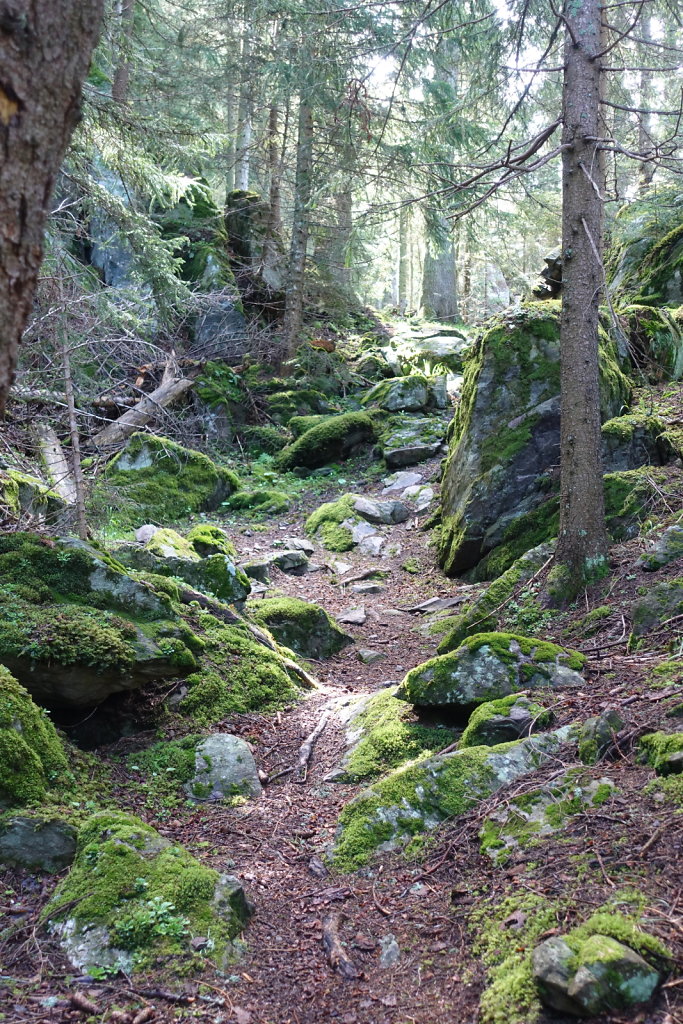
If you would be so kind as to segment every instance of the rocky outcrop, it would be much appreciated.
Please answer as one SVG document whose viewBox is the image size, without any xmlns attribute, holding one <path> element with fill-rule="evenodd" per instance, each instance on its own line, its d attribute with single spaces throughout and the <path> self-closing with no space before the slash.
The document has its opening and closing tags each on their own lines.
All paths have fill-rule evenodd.
<svg viewBox="0 0 683 1024">
<path fill-rule="evenodd" d="M 548 474 L 559 458 L 559 303 L 552 301 L 527 305 L 498 316 L 478 340 L 466 367 L 461 403 L 458 409 L 442 487 L 443 511 L 440 562 L 448 574 L 462 573 L 476 565 L 486 554 L 502 542 L 506 531 L 516 520 L 538 507 L 546 499 L 551 480 Z M 614 347 L 603 332 L 601 343 L 601 387 L 603 419 L 608 420 L 619 414 L 630 400 L 630 386 L 619 366 Z"/>
<path fill-rule="evenodd" d="M 269 630 L 278 642 L 306 658 L 326 659 L 353 642 L 353 638 L 341 630 L 332 617 L 319 605 L 290 597 L 268 598 L 250 603 L 249 610 L 255 621 Z"/>
</svg>

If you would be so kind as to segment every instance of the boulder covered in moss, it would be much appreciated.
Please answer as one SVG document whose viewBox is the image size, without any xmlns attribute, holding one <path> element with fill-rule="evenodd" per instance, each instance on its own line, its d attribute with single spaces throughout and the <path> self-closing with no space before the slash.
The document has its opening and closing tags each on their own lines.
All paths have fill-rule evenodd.
<svg viewBox="0 0 683 1024">
<path fill-rule="evenodd" d="M 219 547 L 235 551 L 225 536 L 209 535 L 206 531 L 212 528 L 202 526 L 195 529 L 193 540 L 182 536 L 170 528 L 156 529 L 143 544 L 125 543 L 114 549 L 114 555 L 123 564 L 133 569 L 150 572 L 157 575 L 178 577 L 184 580 L 192 587 L 211 594 L 228 603 L 242 602 L 251 590 L 249 581 L 235 565 L 234 558 L 220 551 L 202 556 L 197 551 L 197 543 L 207 549 L 207 544 L 214 548 Z M 213 537 L 213 545 L 209 541 L 209 536 Z"/>
<path fill-rule="evenodd" d="M 41 802 L 50 789 L 69 790 L 68 764 L 62 744 L 47 713 L 36 705 L 27 690 L 23 688 L 4 666 L 0 664 L 0 790 L 0 809 Z"/>
<path fill-rule="evenodd" d="M 239 489 L 239 482 L 234 472 L 215 463 L 203 453 L 186 448 L 168 439 L 143 433 L 136 433 L 131 436 L 124 449 L 109 462 L 97 483 L 94 498 L 95 511 L 101 511 L 113 506 L 121 518 L 123 505 L 130 510 L 129 517 L 151 519 L 160 523 L 172 523 L 191 513 L 216 509 L 230 494 Z"/>
<path fill-rule="evenodd" d="M 474 747 L 420 759 L 391 773 L 355 797 L 342 811 L 331 854 L 332 863 L 340 871 L 352 870 L 366 863 L 376 851 L 396 849 L 409 843 L 412 838 L 434 828 L 443 821 L 461 815 L 502 787 L 532 772 L 551 758 L 555 758 L 561 746 L 571 735 L 571 729 L 565 728 L 554 732 L 495 747 Z"/>
<path fill-rule="evenodd" d="M 633 603 L 630 613 L 633 634 L 638 637 L 662 625 L 669 620 L 683 613 L 683 576 L 669 581 L 659 583 L 653 586 Z"/>
<path fill-rule="evenodd" d="M 53 540 L 31 534 L 16 534 L 0 536 L 0 659 L 40 703 L 52 708 L 95 706 L 112 693 L 133 689 L 152 679 L 182 675 L 197 666 L 193 651 L 200 642 L 177 618 L 172 598 L 163 587 L 128 576 L 122 565 L 103 552 L 81 541 L 66 539 Z"/>
<path fill-rule="evenodd" d="M 678 454 L 668 434 L 665 423 L 657 417 L 638 414 L 615 417 L 602 425 L 602 443 L 603 465 L 608 472 L 620 472 L 650 465 L 656 466 L 665 465 L 672 461 Z"/>
<path fill-rule="evenodd" d="M 372 442 L 375 438 L 375 430 L 372 419 L 365 413 L 352 412 L 328 418 L 322 423 L 309 429 L 277 456 L 276 464 L 280 470 L 290 470 L 296 467 L 316 468 L 338 459 L 344 459 L 355 453 L 360 446 Z"/>
<path fill-rule="evenodd" d="M 434 457 L 440 450 L 446 437 L 447 423 L 444 419 L 437 416 L 406 415 L 399 424 L 394 418 L 383 431 L 381 437 L 382 454 L 389 469 L 400 469 L 405 466 L 415 465 Z"/>
<path fill-rule="evenodd" d="M 666 528 L 654 541 L 649 543 L 648 547 L 641 557 L 640 562 L 641 567 L 647 571 L 655 571 L 673 562 L 683 558 L 683 524 L 675 524 Z"/>
<path fill-rule="evenodd" d="M 381 382 L 366 392 L 362 399 L 362 404 L 366 406 L 375 405 L 390 412 L 415 412 L 426 409 L 430 402 L 430 392 L 428 379 L 418 373 L 403 377 L 395 377 Z"/>
<path fill-rule="evenodd" d="M 584 655 L 549 642 L 507 633 L 484 633 L 470 636 L 454 652 L 436 657 L 414 668 L 406 675 L 397 692 L 398 697 L 420 707 L 446 707 L 454 713 L 471 713 L 479 705 L 530 689 L 560 689 L 581 687 L 585 683 L 580 673 L 585 661 Z"/>
<path fill-rule="evenodd" d="M 619 914 L 599 912 L 564 936 L 553 936 L 536 947 L 532 955 L 533 977 L 540 997 L 545 1005 L 558 1012 L 576 1017 L 590 1017 L 628 1010 L 649 1001 L 663 977 L 670 961 L 670 953 L 659 940 L 643 931 L 631 919 Z"/>
<path fill-rule="evenodd" d="M 605 709 L 600 715 L 589 718 L 581 725 L 579 734 L 578 751 L 580 759 L 586 764 L 596 764 L 615 742 L 618 732 L 625 727 L 624 719 L 616 709 Z"/>
<path fill-rule="evenodd" d="M 290 597 L 274 597 L 252 602 L 249 607 L 251 615 L 258 624 L 266 627 L 280 643 L 303 657 L 321 659 L 329 658 L 344 647 L 354 642 L 353 638 L 343 631 L 329 614 L 317 604 Z"/>
<path fill-rule="evenodd" d="M 274 422 L 287 426 L 292 419 L 299 417 L 319 416 L 323 415 L 327 417 L 334 410 L 323 393 L 311 388 L 300 387 L 296 389 L 277 392 L 270 394 L 267 399 L 268 414 Z"/>
<path fill-rule="evenodd" d="M 513 694 L 508 696 L 479 705 L 471 715 L 459 743 L 460 748 L 475 746 L 493 746 L 518 739 L 545 728 L 551 723 L 554 716 L 550 710 L 522 695 Z"/>
<path fill-rule="evenodd" d="M 191 528 L 186 535 L 186 540 L 202 558 L 214 554 L 221 554 L 234 561 L 237 559 L 237 552 L 227 533 L 220 527 L 206 523 L 200 523 Z"/>
<path fill-rule="evenodd" d="M 239 797 L 260 797 L 262 790 L 258 770 L 249 744 L 240 737 L 226 733 L 216 733 L 199 741 L 195 750 L 195 769 L 193 777 L 187 781 L 184 788 L 188 798 L 197 801 L 214 801 Z"/>
<path fill-rule="evenodd" d="M 683 731 L 668 733 L 660 731 L 647 734 L 641 738 L 640 743 L 641 752 L 649 764 L 654 768 L 656 773 L 663 776 L 683 773 Z"/>
<path fill-rule="evenodd" d="M 0 468 L 0 509 L 4 517 L 18 521 L 24 515 L 45 518 L 53 524 L 58 520 L 67 507 L 63 498 L 54 490 L 36 477 L 13 468 Z"/>
<path fill-rule="evenodd" d="M 420 721 L 412 708 L 404 702 L 396 699 L 396 687 L 390 687 L 372 695 L 353 698 L 338 708 L 337 713 L 344 726 L 347 749 L 340 766 L 326 777 L 332 782 L 368 782 L 420 756 L 432 755 L 448 746 L 455 740 L 457 733 L 445 725 Z"/>
<path fill-rule="evenodd" d="M 191 969 L 193 962 L 207 960 L 223 971 L 233 954 L 232 940 L 243 930 L 251 911 L 239 880 L 205 867 L 180 846 L 172 843 L 138 818 L 120 812 L 102 812 L 91 817 L 79 831 L 77 857 L 67 877 L 58 886 L 42 914 L 42 921 L 75 968 L 83 971 L 130 972 L 174 964 L 176 969 Z M 198 953 L 192 940 L 199 937 L 207 939 Z"/>
<path fill-rule="evenodd" d="M 349 550 L 355 546 L 356 542 L 353 535 L 353 527 L 361 521 L 361 517 L 354 509 L 353 504 L 359 496 L 351 494 L 342 496 L 334 501 L 324 503 L 309 516 L 305 524 L 305 530 L 308 536 L 316 538 L 328 551 L 341 552 Z"/>
<path fill-rule="evenodd" d="M 75 857 L 77 845 L 77 828 L 60 814 L 46 812 L 22 813 L 8 812 L 0 816 L 0 863 L 32 870 L 39 870 L 48 873 L 58 873 L 71 864 Z"/>
<path fill-rule="evenodd" d="M 442 484 L 442 525 L 439 562 L 450 576 L 473 568 L 490 550 L 501 544 L 510 525 L 545 501 L 551 481 L 549 473 L 559 460 L 560 416 L 559 302 L 530 303 L 498 315 L 477 341 L 465 368 L 465 377 Z M 601 330 L 600 363 L 602 417 L 605 421 L 618 415 L 629 406 L 631 387 L 620 367 L 616 349 L 605 332 Z M 528 545 L 528 549 L 548 537 L 544 536 Z"/>
<path fill-rule="evenodd" d="M 239 491 L 232 495 L 228 501 L 228 507 L 232 510 L 252 510 L 256 512 L 272 515 L 279 514 L 288 510 L 291 505 L 291 499 L 285 492 L 266 488 L 253 491 Z"/>
</svg>

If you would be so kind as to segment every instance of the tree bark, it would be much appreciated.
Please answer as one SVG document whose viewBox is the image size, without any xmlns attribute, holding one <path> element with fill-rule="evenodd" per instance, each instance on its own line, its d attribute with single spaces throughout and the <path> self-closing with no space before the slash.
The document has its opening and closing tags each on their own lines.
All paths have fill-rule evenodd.
<svg viewBox="0 0 683 1024">
<path fill-rule="evenodd" d="M 556 563 L 564 568 L 559 578 L 570 592 L 603 572 L 609 543 L 606 529 L 601 452 L 598 341 L 599 300 L 604 278 L 601 253 L 604 183 L 604 163 L 596 141 L 601 136 L 600 107 L 602 77 L 600 52 L 603 48 L 600 0 L 577 0 L 564 6 L 566 28 L 563 100 L 563 202 L 562 225 L 563 279 L 561 330 L 561 488 L 560 525 Z"/>
<path fill-rule="evenodd" d="M 131 71 L 131 57 L 130 50 L 133 33 L 135 9 L 135 0 L 121 0 L 117 5 L 117 13 L 120 21 L 119 32 L 118 58 L 112 83 L 112 99 L 119 103 L 125 103 L 128 97 Z"/>
<path fill-rule="evenodd" d="M 0 417 L 4 416 L 7 394 L 13 380 L 19 345 L 31 308 L 43 251 L 43 233 L 55 178 L 69 140 L 80 115 L 81 89 L 99 29 L 103 0 L 0 0 L 0 227 Z"/>
<path fill-rule="evenodd" d="M 399 213 L 399 255 L 398 278 L 398 299 L 399 311 L 404 314 L 409 304 L 410 272 L 409 222 L 409 211 L 407 206 L 401 206 Z"/>
<path fill-rule="evenodd" d="M 422 307 L 426 316 L 442 320 L 457 321 L 459 313 L 458 308 L 455 252 L 454 245 L 450 242 L 435 252 L 430 252 L 428 248 L 425 254 L 422 281 Z"/>
<path fill-rule="evenodd" d="M 653 100 L 653 73 L 648 67 L 640 71 L 639 95 L 638 106 L 647 112 L 638 114 L 638 153 L 645 155 L 653 150 L 652 136 L 652 115 L 649 111 Z M 646 160 L 639 163 L 639 191 L 645 191 L 652 181 L 656 169 L 656 165 L 653 160 Z M 646 4 L 642 14 L 642 26 L 640 32 L 642 39 L 647 42 L 652 42 L 652 17 Z"/>
<path fill-rule="evenodd" d="M 236 152 L 235 175 L 235 187 L 239 190 L 248 190 L 250 177 L 250 162 L 252 138 L 253 96 L 253 84 L 251 74 L 251 41 L 248 34 L 252 27 L 245 24 L 242 46 L 240 91 L 238 113 L 238 138 Z"/>
<path fill-rule="evenodd" d="M 303 324 L 304 278 L 309 228 L 309 206 L 311 197 L 313 150 L 313 122 L 312 109 L 305 100 L 301 99 L 299 109 L 295 190 L 291 243 L 288 268 L 283 331 L 287 349 L 291 354 L 295 350 Z"/>
</svg>

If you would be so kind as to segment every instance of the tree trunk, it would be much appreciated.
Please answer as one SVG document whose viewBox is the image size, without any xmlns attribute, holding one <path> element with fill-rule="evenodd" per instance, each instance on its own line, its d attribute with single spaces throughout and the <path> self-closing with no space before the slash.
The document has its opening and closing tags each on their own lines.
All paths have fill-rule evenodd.
<svg viewBox="0 0 683 1024">
<path fill-rule="evenodd" d="M 251 42 L 248 34 L 250 26 L 245 26 L 242 47 L 242 59 L 238 119 L 238 137 L 236 153 L 235 174 L 235 187 L 239 190 L 248 190 L 250 175 L 250 155 L 252 141 L 253 87 L 251 72 Z"/>
<path fill-rule="evenodd" d="M 351 268 L 348 264 L 348 245 L 353 229 L 353 197 L 351 191 L 348 189 L 335 195 L 336 222 L 334 228 L 334 239 L 332 257 L 332 274 L 335 280 L 345 288 L 350 288 L 352 283 L 352 273 Z"/>
<path fill-rule="evenodd" d="M 405 206 L 401 206 L 399 214 L 399 257 L 398 280 L 398 301 L 400 314 L 405 314 L 409 301 L 410 273 L 409 221 L 409 209 Z"/>
<path fill-rule="evenodd" d="M 275 269 L 281 255 L 278 243 L 281 230 L 281 172 L 282 166 L 280 158 L 279 135 L 279 111 L 276 105 L 271 105 L 269 110 L 268 133 L 269 206 L 263 249 L 263 263 L 266 271 Z"/>
<path fill-rule="evenodd" d="M 313 134 L 313 120 L 311 107 L 302 98 L 299 109 L 297 152 L 294 205 L 291 242 L 286 289 L 284 323 L 283 331 L 288 352 L 293 353 L 298 342 L 303 322 L 304 277 L 309 230 L 309 210 L 312 182 Z"/>
<path fill-rule="evenodd" d="M 649 111 L 653 100 L 653 75 L 651 70 L 643 69 L 640 73 L 639 96 L 638 106 L 648 113 L 639 113 L 638 137 L 638 153 L 643 154 L 651 152 L 653 148 L 652 135 L 652 115 Z M 653 179 L 656 168 L 654 161 L 648 160 L 639 163 L 639 191 L 645 191 Z M 646 4 L 643 9 L 642 18 L 641 36 L 644 41 L 651 42 L 652 38 L 652 17 Z M 646 59 L 649 64 L 649 55 Z"/>
<path fill-rule="evenodd" d="M 425 254 L 422 281 L 422 307 L 426 316 L 442 320 L 458 320 L 458 306 L 455 252 L 453 244 L 450 242 L 445 246 L 432 253 L 428 248 Z"/>
<path fill-rule="evenodd" d="M 127 101 L 129 89 L 131 68 L 131 57 L 130 50 L 134 26 L 135 0 L 121 0 L 117 5 L 117 14 L 120 22 L 118 51 L 117 62 L 112 83 L 112 100 L 123 104 Z"/>
<path fill-rule="evenodd" d="M 566 33 L 563 96 L 563 158 L 562 170 L 563 202 L 562 225 L 563 279 L 561 330 L 561 487 L 560 526 L 556 562 L 563 569 L 558 574 L 558 598 L 571 598 L 584 583 L 604 572 L 608 543 L 605 514 L 601 452 L 598 346 L 599 299 L 604 278 L 601 251 L 604 181 L 604 162 L 595 140 L 602 135 L 600 119 L 602 29 L 600 0 L 577 0 L 577 4 L 565 4 Z"/>
<path fill-rule="evenodd" d="M 42 0 L 28 4 L 15 0 L 0 0 L 0 65 L 3 74 L 0 89 L 0 291 L 0 418 L 4 415 L 7 394 L 13 379 L 20 341 L 31 308 L 43 251 L 43 234 L 54 182 L 69 140 L 80 115 L 81 87 L 98 33 L 102 12 L 102 0 Z"/>
</svg>

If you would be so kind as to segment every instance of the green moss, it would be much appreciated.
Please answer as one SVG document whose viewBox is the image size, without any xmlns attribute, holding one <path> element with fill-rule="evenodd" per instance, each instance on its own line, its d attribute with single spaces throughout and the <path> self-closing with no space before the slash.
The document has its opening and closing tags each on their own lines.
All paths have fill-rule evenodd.
<svg viewBox="0 0 683 1024">
<path fill-rule="evenodd" d="M 310 536 L 319 536 L 324 547 L 328 550 L 339 552 L 348 550 L 353 547 L 353 540 L 351 530 L 341 524 L 347 520 L 358 522 L 360 517 L 353 511 L 353 504 L 357 495 L 345 495 L 333 502 L 324 503 L 310 515 L 306 521 L 305 527 L 306 533 Z"/>
<path fill-rule="evenodd" d="M 158 522 L 173 522 L 192 512 L 212 510 L 240 486 L 238 479 L 232 471 L 216 464 L 204 454 L 184 447 L 168 439 L 142 433 L 132 435 L 124 450 L 110 461 L 98 482 L 95 495 L 96 510 L 104 510 L 112 506 L 116 508 L 118 521 L 139 522 L 141 517 L 150 518 Z M 123 499 L 127 508 L 121 509 Z"/>
<path fill-rule="evenodd" d="M 291 440 L 290 435 L 283 430 L 272 426 L 249 425 L 241 428 L 241 437 L 243 446 L 249 453 L 258 455 L 264 453 L 271 455 L 277 455 Z M 291 421 L 288 428 L 291 429 Z"/>
<path fill-rule="evenodd" d="M 279 643 L 305 657 L 327 659 L 352 642 L 352 638 L 345 634 L 323 608 L 316 604 L 290 597 L 277 597 L 264 599 L 251 603 L 249 610 L 255 621 L 269 630 Z"/>
<path fill-rule="evenodd" d="M 268 399 L 268 413 L 277 422 L 287 425 L 292 418 L 312 413 L 321 414 L 330 412 L 330 406 L 324 394 L 314 389 L 301 388 L 294 390 L 282 391 L 270 395 Z"/>
<path fill-rule="evenodd" d="M 352 781 L 359 782 L 373 779 L 415 758 L 436 753 L 453 742 L 457 734 L 452 730 L 442 727 L 430 727 L 416 721 L 411 708 L 395 698 L 393 690 L 386 690 L 373 697 L 358 716 L 352 719 L 353 732 L 360 731 L 363 735 L 344 763 L 345 777 Z"/>
<path fill-rule="evenodd" d="M 213 554 L 221 554 L 234 561 L 238 556 L 234 545 L 225 532 L 219 527 L 203 523 L 195 526 L 187 533 L 186 540 L 202 558 Z"/>
<path fill-rule="evenodd" d="M 486 472 L 496 465 L 510 463 L 518 453 L 524 450 L 532 439 L 534 428 L 540 417 L 536 415 L 524 416 L 523 422 L 513 427 L 504 427 L 496 431 L 494 435 L 487 437 L 481 445 L 480 462 L 481 471 Z"/>
<path fill-rule="evenodd" d="M 269 650 L 254 639 L 245 626 L 226 625 L 210 614 L 196 611 L 196 628 L 205 643 L 202 671 L 188 677 L 189 692 L 179 705 L 180 710 L 201 725 L 209 725 L 220 720 L 229 714 L 256 711 L 263 712 L 283 707 L 298 695 L 298 689 L 275 652 Z"/>
<path fill-rule="evenodd" d="M 311 415 L 309 416 L 296 416 L 291 419 L 288 424 L 288 428 L 296 440 L 309 430 L 322 424 L 331 418 L 329 415 Z"/>
<path fill-rule="evenodd" d="M 29 693 L 16 681 L 6 668 L 0 665 L 0 766 L 0 807 L 39 802 L 43 800 L 49 790 L 59 787 L 62 793 L 70 788 L 67 759 L 58 736 L 46 712 L 38 707 L 32 700 Z"/>
<path fill-rule="evenodd" d="M 63 498 L 38 478 L 14 469 L 0 469 L 0 505 L 5 513 L 18 520 L 23 513 L 54 516 L 64 509 L 65 505 Z"/>
<path fill-rule="evenodd" d="M 102 925 L 109 931 L 109 950 L 95 957 L 89 967 L 142 969 L 163 963 L 194 960 L 190 944 L 192 936 L 204 936 L 210 939 L 205 955 L 220 965 L 225 961 L 231 939 L 241 930 L 244 920 L 230 907 L 221 908 L 213 903 L 219 881 L 218 873 L 200 864 L 184 849 L 165 840 L 154 830 L 133 816 L 116 812 L 102 812 L 89 819 L 80 831 L 76 861 L 68 875 L 56 889 L 41 917 L 50 930 L 59 932 L 59 924 L 67 920 L 74 922 L 76 933 L 86 934 L 93 926 Z M 112 962 L 121 951 L 130 954 Z"/>
<path fill-rule="evenodd" d="M 234 510 L 242 510 L 251 509 L 270 514 L 275 514 L 287 511 L 291 505 L 291 501 L 288 495 L 282 491 L 267 489 L 261 489 L 253 491 L 239 491 L 231 496 L 227 505 Z"/>
<path fill-rule="evenodd" d="M 638 918 L 614 911 L 609 907 L 595 913 L 583 923 L 563 937 L 575 955 L 574 966 L 577 970 L 583 961 L 586 944 L 593 936 L 606 936 L 631 948 L 650 964 L 660 969 L 671 960 L 672 955 L 669 949 L 657 938 L 640 929 Z"/>
<path fill-rule="evenodd" d="M 657 774 L 666 775 L 668 771 L 667 759 L 673 754 L 683 752 L 683 732 L 674 733 L 654 732 L 640 738 L 640 747 L 648 762 L 655 770 Z"/>
<path fill-rule="evenodd" d="M 683 577 L 656 584 L 632 606 L 631 613 L 634 636 L 640 636 L 683 612 Z"/>
<path fill-rule="evenodd" d="M 181 786 L 191 780 L 195 773 L 195 750 L 202 737 L 196 733 L 177 740 L 159 742 L 146 749 L 130 755 L 126 759 L 131 778 L 137 780 L 137 788 L 146 794 L 148 807 L 159 812 L 160 807 L 168 808 L 176 805 L 181 799 Z"/>
<path fill-rule="evenodd" d="M 402 565 L 401 568 L 406 572 L 412 575 L 418 575 L 424 570 L 421 562 L 418 558 L 410 556 Z"/>
<path fill-rule="evenodd" d="M 582 670 L 586 661 L 585 656 L 578 652 L 552 643 L 510 633 L 496 632 L 492 633 L 482 633 L 466 638 L 460 646 L 475 652 L 486 645 L 503 662 L 514 663 L 517 659 L 516 653 L 510 649 L 512 641 L 517 645 L 524 656 L 531 659 L 532 664 L 556 663 L 558 660 L 568 668 L 578 672 Z"/>
<path fill-rule="evenodd" d="M 474 935 L 474 953 L 479 956 L 487 971 L 487 986 L 480 999 L 479 1018 L 483 1024 L 532 1024 L 540 1017 L 541 1007 L 533 977 L 532 964 L 532 952 L 543 934 L 554 927 L 558 918 L 557 907 L 546 897 L 527 891 L 508 896 L 498 902 L 484 899 L 470 917 L 468 928 Z"/>
<path fill-rule="evenodd" d="M 463 732 L 459 742 L 460 749 L 472 746 L 478 746 L 482 742 L 479 736 L 482 726 L 494 716 L 506 716 L 519 698 L 519 694 L 512 694 L 508 696 L 481 704 L 471 713 L 467 726 Z M 529 713 L 539 728 L 543 728 L 553 720 L 553 713 L 536 702 L 531 702 L 528 709 Z"/>
<path fill-rule="evenodd" d="M 299 466 L 314 468 L 334 460 L 347 457 L 357 445 L 371 442 L 375 437 L 375 430 L 372 419 L 366 414 L 352 412 L 332 417 L 305 432 L 291 445 L 284 449 L 276 459 L 276 464 L 280 470 L 289 470 Z"/>
<path fill-rule="evenodd" d="M 674 311 L 663 308 L 654 308 L 650 305 L 631 304 L 619 310 L 619 317 L 626 327 L 633 359 L 636 366 L 652 382 L 670 379 L 679 379 L 683 374 L 683 339 L 680 322 Z"/>
</svg>

